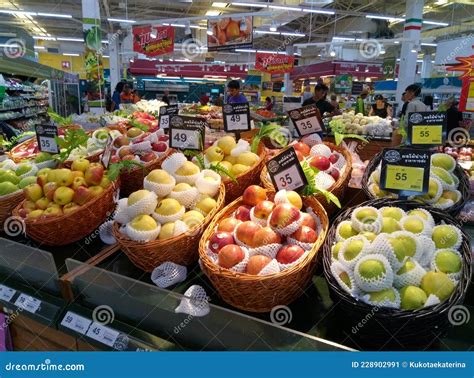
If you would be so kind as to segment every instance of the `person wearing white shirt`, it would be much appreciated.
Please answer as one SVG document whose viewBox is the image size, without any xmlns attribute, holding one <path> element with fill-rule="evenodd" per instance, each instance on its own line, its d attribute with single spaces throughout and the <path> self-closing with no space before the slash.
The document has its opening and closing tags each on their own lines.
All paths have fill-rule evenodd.
<svg viewBox="0 0 474 378">
<path fill-rule="evenodd" d="M 417 112 L 422 112 L 429 111 L 429 109 L 418 97 L 421 93 L 421 86 L 416 84 L 412 84 L 407 87 L 405 91 L 405 101 L 409 101 L 406 108 L 406 115 L 410 113 Z"/>
</svg>

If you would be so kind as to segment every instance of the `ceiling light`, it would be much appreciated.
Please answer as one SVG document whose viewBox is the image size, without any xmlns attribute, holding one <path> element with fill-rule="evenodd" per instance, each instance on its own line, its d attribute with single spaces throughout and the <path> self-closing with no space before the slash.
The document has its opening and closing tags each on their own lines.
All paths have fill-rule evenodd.
<svg viewBox="0 0 474 378">
<path fill-rule="evenodd" d="M 275 9 L 286 10 L 298 11 L 302 11 L 304 10 L 298 7 L 283 6 L 277 5 L 269 5 L 269 8 Z"/>
<path fill-rule="evenodd" d="M 184 28 L 187 26 L 184 24 L 179 24 L 171 23 L 170 26 Z"/>
<path fill-rule="evenodd" d="M 303 33 L 293 32 L 281 32 L 280 34 L 284 36 L 290 36 L 303 37 L 307 36 Z"/>
<path fill-rule="evenodd" d="M 268 6 L 265 4 L 254 3 L 242 2 L 232 2 L 231 4 L 235 6 L 253 7 L 258 8 L 265 8 Z"/>
<path fill-rule="evenodd" d="M 126 19 L 121 19 L 111 18 L 107 18 L 107 20 L 111 22 L 126 23 L 134 23 L 137 21 Z"/>
<path fill-rule="evenodd" d="M 130 59 L 130 63 L 134 63 L 134 57 L 131 57 Z"/>
<path fill-rule="evenodd" d="M 431 25 L 444 26 L 449 26 L 449 23 L 440 22 L 434 21 L 427 21 L 423 20 L 423 24 Z"/>
<path fill-rule="evenodd" d="M 77 38 L 61 37 L 60 37 L 55 38 L 59 41 L 77 42 L 84 42 L 84 39 L 82 38 Z"/>
<path fill-rule="evenodd" d="M 253 49 L 236 49 L 233 51 L 238 52 L 245 52 L 254 53 L 257 51 Z"/>
<path fill-rule="evenodd" d="M 72 15 L 64 14 L 60 14 L 42 13 L 37 13 L 38 16 L 48 17 L 65 18 L 72 18 Z"/>
<path fill-rule="evenodd" d="M 208 11 L 207 11 L 205 15 L 208 16 L 217 16 L 221 14 L 221 12 L 219 11 L 214 10 L 210 10 Z"/>
<path fill-rule="evenodd" d="M 435 43 L 421 43 L 421 46 L 428 46 L 435 47 L 438 45 Z"/>
<path fill-rule="evenodd" d="M 221 2 L 213 2 L 212 5 L 212 7 L 219 8 L 225 8 L 227 5 L 227 3 Z"/>
<path fill-rule="evenodd" d="M 193 29 L 206 29 L 206 27 L 197 25 L 190 25 L 190 28 Z"/>
<path fill-rule="evenodd" d="M 278 35 L 281 33 L 274 31 L 270 31 L 258 30 L 254 30 L 254 33 L 259 34 L 265 34 Z"/>
<path fill-rule="evenodd" d="M 404 21 L 404 18 L 390 16 L 372 15 L 366 15 L 366 18 L 372 19 L 376 19 L 387 20 L 391 22 L 398 21 Z"/>
<path fill-rule="evenodd" d="M 329 54 L 331 57 L 335 57 L 336 56 L 336 52 L 333 50 L 332 51 L 331 50 Z"/>
<path fill-rule="evenodd" d="M 158 62 L 163 62 L 163 59 L 161 58 L 157 59 L 160 61 Z"/>
<path fill-rule="evenodd" d="M 101 43 L 104 44 L 109 44 L 109 41 L 107 40 L 102 40 Z"/>
<path fill-rule="evenodd" d="M 385 50 L 381 50 L 380 53 L 382 55 L 383 55 L 387 52 Z"/>
<path fill-rule="evenodd" d="M 208 30 L 206 31 L 207 35 L 213 36 L 211 35 L 213 35 L 213 31 L 212 30 Z"/>
<path fill-rule="evenodd" d="M 186 58 L 182 59 L 175 59 L 176 62 L 191 62 L 191 60 Z"/>
<path fill-rule="evenodd" d="M 34 49 L 39 50 L 44 50 L 47 48 L 44 46 L 38 46 L 36 45 L 35 44 Z"/>
<path fill-rule="evenodd" d="M 307 9 L 303 8 L 304 13 L 305 12 L 313 13 L 324 14 L 333 15 L 336 13 L 333 11 L 322 10 L 316 9 Z"/>
<path fill-rule="evenodd" d="M 19 11 L 13 10 L 0 10 L 0 13 L 3 14 L 19 15 L 28 16 L 34 16 L 37 14 L 34 12 Z"/>
<path fill-rule="evenodd" d="M 54 41 L 57 39 L 53 37 L 41 36 L 33 36 L 33 39 L 38 40 L 45 40 Z"/>
<path fill-rule="evenodd" d="M 397 40 L 393 42 L 395 43 L 393 44 L 398 44 L 401 42 Z"/>
<path fill-rule="evenodd" d="M 417 49 L 411 49 L 412 54 L 413 53 L 417 53 L 418 52 Z"/>
<path fill-rule="evenodd" d="M 335 36 L 331 39 L 335 40 L 346 41 L 355 41 L 355 39 L 350 37 L 343 37 Z"/>
<path fill-rule="evenodd" d="M 286 55 L 286 52 L 282 51 L 278 51 L 264 50 L 257 50 L 258 53 L 264 53 L 273 54 Z"/>
<path fill-rule="evenodd" d="M 74 53 L 64 53 L 61 55 L 68 56 L 78 56 L 76 57 L 80 56 L 80 54 Z"/>
<path fill-rule="evenodd" d="M 110 56 L 108 55 L 104 55 L 101 57 L 106 58 L 110 58 Z"/>
</svg>

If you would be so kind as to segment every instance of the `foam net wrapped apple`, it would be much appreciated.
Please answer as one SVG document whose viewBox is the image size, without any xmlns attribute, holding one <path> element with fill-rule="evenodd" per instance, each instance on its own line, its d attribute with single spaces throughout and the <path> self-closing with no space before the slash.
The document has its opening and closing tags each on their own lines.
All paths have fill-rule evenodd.
<svg viewBox="0 0 474 378">
<path fill-rule="evenodd" d="M 81 239 L 86 236 L 102 223 L 114 209 L 114 195 L 115 183 L 111 182 L 103 165 L 99 163 L 92 163 L 83 158 L 73 161 L 71 168 L 61 168 L 55 169 L 45 168 L 35 171 L 35 175 L 24 178 L 17 184 L 23 186 L 23 194 L 25 199 L 14 209 L 13 214 L 24 219 L 27 236 L 38 242 L 47 245 L 65 245 Z"/>
<path fill-rule="evenodd" d="M 268 192 L 258 185 L 251 185 L 244 191 L 243 196 L 224 208 L 215 218 L 202 237 L 199 250 L 202 269 L 214 285 L 224 300 L 234 306 L 249 311 L 264 312 L 279 304 L 287 304 L 299 296 L 307 283 L 316 262 L 316 254 L 324 239 L 327 227 L 327 215 L 319 203 L 313 199 L 303 200 L 298 193 L 290 191 Z"/>
<path fill-rule="evenodd" d="M 455 159 L 450 155 L 443 153 L 434 153 L 431 158 L 429 185 L 428 193 L 422 195 L 412 196 L 408 198 L 410 199 L 442 210 L 446 210 L 455 215 L 460 211 L 470 196 L 469 183 L 467 177 L 463 171 L 457 164 Z M 370 162 L 363 179 L 363 188 L 370 198 L 380 198 L 385 197 L 394 198 L 398 198 L 397 194 L 382 190 L 380 187 L 380 181 L 381 163 L 380 165 L 381 153 Z"/>
<path fill-rule="evenodd" d="M 393 324 L 399 319 L 407 321 L 406 314 L 416 314 L 422 311 L 428 324 L 430 315 L 436 319 L 436 313 L 442 311 L 446 317 L 446 308 L 462 301 L 471 270 L 470 262 L 471 258 L 468 240 L 453 218 L 436 209 L 422 208 L 415 202 L 380 200 L 375 200 L 347 210 L 336 219 L 324 245 L 324 263 L 325 275 L 333 292 L 347 304 L 347 311 L 362 311 L 371 312 L 370 307 L 376 306 L 381 316 L 391 313 Z"/>
<path fill-rule="evenodd" d="M 131 260 L 142 269 L 150 271 L 165 261 L 170 261 L 184 265 L 188 265 L 197 260 L 197 246 L 201 233 L 214 214 L 222 207 L 225 190 L 221 182 L 221 177 L 214 171 L 200 168 L 180 153 L 174 153 L 165 159 L 162 164 L 162 169 L 152 170 L 145 178 L 143 182 L 143 188 L 120 200 L 115 217 L 116 224 L 114 232 L 119 242 Z"/>
</svg>

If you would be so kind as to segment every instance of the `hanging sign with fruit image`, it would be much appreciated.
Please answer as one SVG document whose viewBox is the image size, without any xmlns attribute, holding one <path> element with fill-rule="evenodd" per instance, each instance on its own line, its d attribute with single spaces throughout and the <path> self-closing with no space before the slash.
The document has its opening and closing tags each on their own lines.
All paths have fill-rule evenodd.
<svg viewBox="0 0 474 378">
<path fill-rule="evenodd" d="M 164 106 L 160 107 L 159 123 L 159 127 L 162 129 L 168 129 L 169 127 L 170 116 L 173 115 L 177 115 L 179 111 L 178 106 L 179 105 L 171 105 L 167 106 Z"/>
<path fill-rule="evenodd" d="M 299 135 L 299 136 L 303 136 L 315 133 L 322 132 L 322 121 L 320 113 L 315 104 L 306 106 L 289 111 L 289 115 Z"/>
<path fill-rule="evenodd" d="M 133 27 L 133 50 L 136 52 L 141 53 L 149 57 L 152 57 L 173 52 L 174 48 L 174 27 L 170 26 L 162 26 L 156 27 L 147 26 L 143 27 Z M 152 28 L 155 33 L 156 37 L 152 38 L 151 36 Z"/>
<path fill-rule="evenodd" d="M 233 17 L 208 20 L 208 32 L 207 41 L 208 51 L 214 51 L 230 49 L 237 47 L 251 47 L 253 40 L 253 19 L 250 15 L 245 17 Z"/>
<path fill-rule="evenodd" d="M 170 147 L 183 150 L 193 150 L 202 151 L 204 147 L 205 135 L 205 130 L 207 126 L 207 120 L 199 118 L 175 115 L 172 115 L 170 119 L 169 137 Z"/>
<path fill-rule="evenodd" d="M 228 132 L 243 131 L 248 131 L 251 129 L 250 120 L 250 109 L 248 103 L 238 103 L 234 104 L 227 104 L 223 105 L 224 125 L 224 130 Z"/>
<path fill-rule="evenodd" d="M 436 112 L 421 112 L 409 113 L 407 116 L 408 121 L 407 126 L 407 144 L 413 146 L 427 147 L 443 145 L 446 138 L 447 128 L 447 119 L 446 112 Z"/>
<path fill-rule="evenodd" d="M 56 126 L 52 125 L 36 125 L 35 128 L 36 134 L 36 138 L 38 142 L 38 147 L 41 152 L 45 152 L 55 154 L 60 153 L 59 148 L 56 139 L 58 136 L 58 130 Z"/>
<path fill-rule="evenodd" d="M 422 151 L 414 149 L 384 149 L 382 156 L 381 172 L 380 179 L 380 185 L 381 189 L 396 193 L 403 197 L 414 195 L 427 194 L 429 197 L 432 190 L 430 180 L 430 170 L 431 152 L 427 151 Z"/>
<path fill-rule="evenodd" d="M 289 147 L 279 154 L 267 162 L 267 168 L 274 187 L 280 190 L 284 189 L 290 191 L 295 191 L 304 188 L 308 183 L 296 153 L 293 147 Z"/>
</svg>

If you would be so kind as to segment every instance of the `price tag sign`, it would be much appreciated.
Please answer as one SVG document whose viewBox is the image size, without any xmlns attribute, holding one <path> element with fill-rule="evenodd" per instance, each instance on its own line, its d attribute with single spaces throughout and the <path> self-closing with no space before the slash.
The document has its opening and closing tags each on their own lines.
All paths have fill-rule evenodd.
<svg viewBox="0 0 474 378">
<path fill-rule="evenodd" d="M 168 106 L 164 106 L 160 107 L 159 126 L 162 129 L 167 129 L 169 128 L 170 118 L 172 115 L 177 115 L 179 111 L 178 106 L 179 105 L 170 105 Z"/>
<path fill-rule="evenodd" d="M 112 157 L 113 147 L 113 142 L 112 138 L 109 133 L 107 143 L 101 158 L 102 163 L 106 169 L 107 168 L 108 168 L 110 163 L 111 155 Z"/>
<path fill-rule="evenodd" d="M 31 313 L 36 313 L 39 308 L 42 302 L 38 299 L 23 293 L 17 298 L 17 299 L 14 304 L 18 307 Z"/>
<path fill-rule="evenodd" d="M 92 321 L 73 312 L 68 311 L 61 322 L 61 325 L 74 331 L 84 335 L 88 330 L 92 322 Z"/>
<path fill-rule="evenodd" d="M 443 145 L 446 138 L 447 128 L 447 119 L 446 112 L 433 112 L 420 112 L 408 113 L 407 118 L 407 144 L 413 146 L 426 147 Z"/>
<path fill-rule="evenodd" d="M 185 149 L 202 151 L 204 147 L 205 135 L 205 131 L 207 124 L 206 120 L 199 118 L 175 115 L 172 115 L 170 119 L 169 139 L 170 147 L 172 148 L 184 150 Z"/>
<path fill-rule="evenodd" d="M 278 190 L 284 189 L 289 191 L 293 190 L 295 191 L 304 188 L 308 183 L 295 151 L 293 147 L 289 147 L 279 154 L 267 162 L 267 169 L 274 186 Z"/>
<path fill-rule="evenodd" d="M 0 299 L 6 302 L 9 302 L 12 298 L 16 292 L 17 291 L 13 289 L 4 285 L 0 285 Z"/>
<path fill-rule="evenodd" d="M 56 154 L 60 152 L 55 138 L 58 136 L 58 130 L 56 126 L 52 125 L 36 125 L 35 128 L 36 136 L 38 143 L 38 147 L 41 152 L 46 152 Z"/>
<path fill-rule="evenodd" d="M 322 122 L 321 118 L 320 113 L 316 105 L 312 104 L 304 107 L 292 110 L 288 113 L 299 135 L 299 136 L 303 136 L 315 133 L 322 132 Z"/>
<path fill-rule="evenodd" d="M 384 149 L 382 153 L 382 161 L 380 183 L 381 189 L 396 193 L 403 197 L 428 193 L 430 168 L 431 152 L 414 149 Z"/>
<path fill-rule="evenodd" d="M 113 347 L 120 333 L 117 331 L 94 321 L 87 331 L 86 336 L 106 345 Z"/>
<path fill-rule="evenodd" d="M 235 104 L 227 104 L 223 105 L 223 112 L 224 130 L 229 132 L 248 131 L 251 129 L 250 120 L 250 109 L 248 103 L 237 103 Z"/>
</svg>

